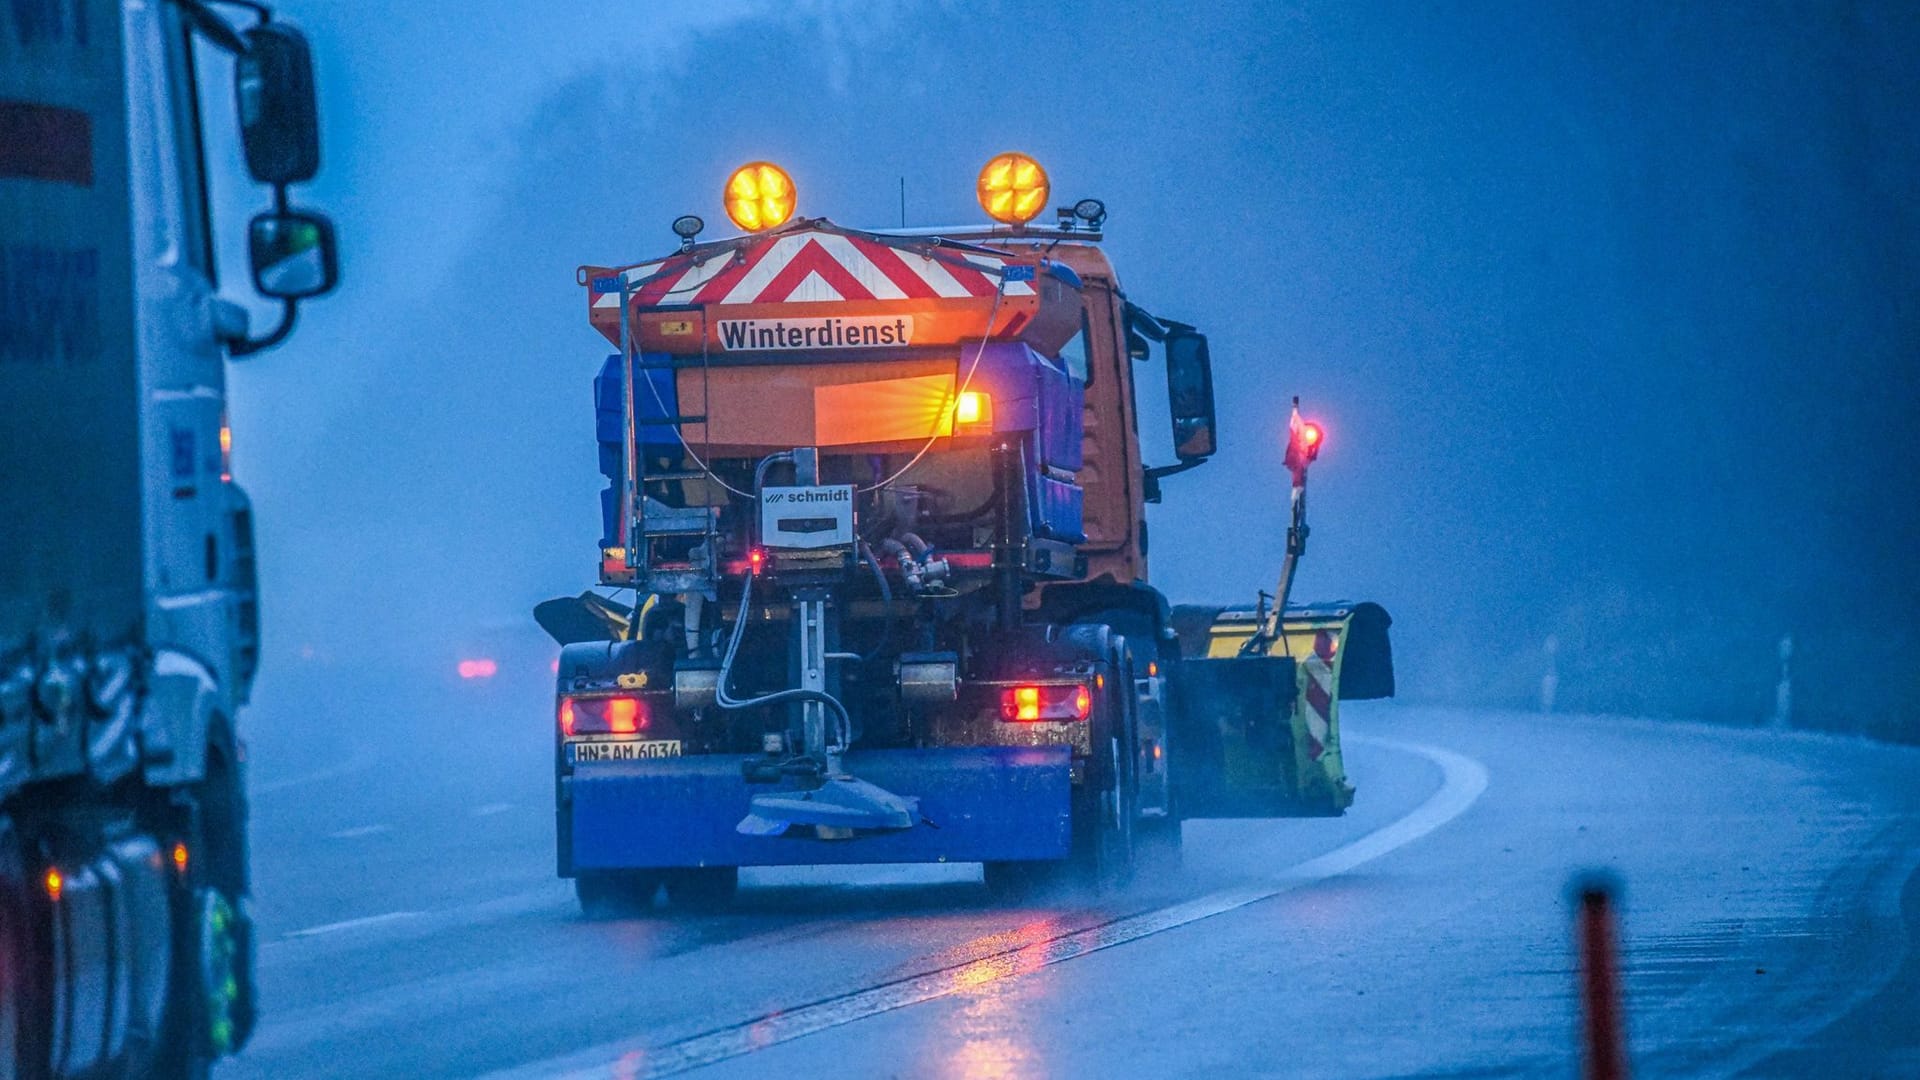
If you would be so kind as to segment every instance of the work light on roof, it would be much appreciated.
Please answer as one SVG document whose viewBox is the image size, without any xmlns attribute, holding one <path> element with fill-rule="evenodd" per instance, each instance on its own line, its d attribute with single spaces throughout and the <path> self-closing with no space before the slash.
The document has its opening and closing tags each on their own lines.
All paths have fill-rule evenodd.
<svg viewBox="0 0 1920 1080">
<path fill-rule="evenodd" d="M 674 234 L 681 239 L 683 248 L 691 246 L 695 239 L 704 228 L 704 220 L 696 215 L 689 214 L 680 216 L 673 221 L 671 227 Z"/>
<path fill-rule="evenodd" d="M 992 158 L 980 172 L 977 183 L 977 193 L 980 204 L 990 217 L 1005 224 L 1023 225 L 1039 214 L 1046 205 L 1050 189 L 1046 171 L 1033 159 L 1021 153 L 1005 153 Z"/>
<path fill-rule="evenodd" d="M 764 161 L 743 165 L 730 176 L 723 194 L 726 213 L 736 226 L 748 232 L 758 232 L 781 225 L 791 217 L 796 205 L 796 191 L 790 176 L 778 166 Z"/>
</svg>

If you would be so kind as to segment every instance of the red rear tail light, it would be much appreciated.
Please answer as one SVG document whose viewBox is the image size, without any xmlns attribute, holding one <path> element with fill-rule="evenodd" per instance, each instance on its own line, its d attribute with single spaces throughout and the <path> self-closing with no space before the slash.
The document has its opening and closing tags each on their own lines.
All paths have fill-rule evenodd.
<svg viewBox="0 0 1920 1080">
<path fill-rule="evenodd" d="M 633 734 L 648 727 L 647 711 L 643 700 L 630 696 L 609 697 L 562 697 L 559 708 L 559 724 L 564 736 L 592 734 Z"/>
<path fill-rule="evenodd" d="M 1004 688 L 999 709 L 1001 720 L 1010 722 L 1063 721 L 1085 721 L 1091 714 L 1091 692 L 1085 684 L 1064 684 L 1060 685 L 1023 685 Z"/>
</svg>

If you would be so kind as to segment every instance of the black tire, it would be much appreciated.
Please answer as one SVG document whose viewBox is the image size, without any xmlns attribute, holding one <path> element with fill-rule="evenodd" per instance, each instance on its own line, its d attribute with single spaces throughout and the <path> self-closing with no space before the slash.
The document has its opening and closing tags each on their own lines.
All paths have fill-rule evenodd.
<svg viewBox="0 0 1920 1080">
<path fill-rule="evenodd" d="M 173 957 L 167 1009 L 149 1075 L 166 1080 L 206 1080 L 217 1057 L 238 1051 L 249 1039 L 256 1021 L 253 934 L 245 903 L 248 886 L 246 834 L 247 807 L 229 743 L 216 737 L 209 744 L 206 778 L 192 788 L 192 801 L 176 821 L 173 836 L 186 844 L 191 859 L 186 877 L 175 879 L 170 898 L 173 909 Z M 157 836 L 167 837 L 167 829 L 156 829 Z M 221 987 L 216 999 L 212 986 Z"/>
<path fill-rule="evenodd" d="M 661 873 L 648 871 L 581 871 L 574 877 L 575 893 L 583 914 L 589 921 L 641 916 L 649 912 L 661 883 Z"/>
<path fill-rule="evenodd" d="M 1138 804 L 1137 740 L 1131 670 L 1123 639 L 1102 624 L 1071 627 L 1069 633 L 1089 635 L 1102 649 L 1104 659 L 1094 692 L 1094 710 L 1090 720 L 1091 751 L 1082 785 L 1072 793 L 1073 850 L 1068 862 L 1074 884 L 1097 892 L 1123 888 L 1132 882 L 1135 864 L 1134 827 Z"/>
<path fill-rule="evenodd" d="M 52 1022 L 45 995 L 48 972 L 39 943 L 42 935 L 36 926 L 39 916 L 32 898 L 32 886 L 12 831 L 0 823 L 0 1056 L 0 1076 L 31 1075 L 37 1071 L 21 1063 L 38 1062 L 43 1069 L 47 1053 L 45 1042 Z"/>
<path fill-rule="evenodd" d="M 666 873 L 665 884 L 668 898 L 673 907 L 692 912 L 712 912 L 722 910 L 732 903 L 737 893 L 739 871 L 737 867 L 702 867 L 670 870 Z"/>
<path fill-rule="evenodd" d="M 1137 864 L 1158 870 L 1177 869 L 1182 863 L 1183 831 L 1173 791 L 1169 788 L 1165 815 L 1136 816 L 1133 826 Z M 1139 611 L 1115 609 L 1084 616 L 1086 622 L 1108 625 L 1124 637 L 1124 649 L 1134 677 L 1148 671 L 1163 659 L 1161 644 L 1154 623 Z M 1171 754 L 1163 744 L 1159 768 L 1166 770 Z M 1143 768 L 1137 752 L 1133 762 L 1136 770 Z M 1140 735 L 1136 726 L 1133 730 L 1137 751 Z"/>
</svg>

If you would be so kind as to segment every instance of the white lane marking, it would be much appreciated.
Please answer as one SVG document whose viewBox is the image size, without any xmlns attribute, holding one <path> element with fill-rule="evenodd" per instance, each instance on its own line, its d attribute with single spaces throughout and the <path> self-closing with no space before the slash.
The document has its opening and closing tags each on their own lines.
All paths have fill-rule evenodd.
<svg viewBox="0 0 1920 1080">
<path fill-rule="evenodd" d="M 1435 762 L 1444 774 L 1441 788 L 1407 815 L 1348 844 L 1294 866 L 1275 879 L 1218 891 L 1195 899 L 1057 936 L 1029 942 L 995 955 L 787 1009 L 654 1048 L 639 1040 L 623 1040 L 489 1075 L 487 1080 L 558 1076 L 567 1079 L 661 1077 L 689 1071 L 880 1014 L 990 984 L 1229 912 L 1350 871 L 1427 835 L 1470 808 L 1488 786 L 1488 771 L 1478 761 L 1438 747 L 1350 735 L 1347 741 L 1410 753 Z"/>
<path fill-rule="evenodd" d="M 515 807 L 513 803 L 497 802 L 476 807 L 472 812 L 472 817 L 487 817 L 510 811 Z"/>
<path fill-rule="evenodd" d="M 347 840 L 383 834 L 392 831 L 392 826 L 387 824 L 370 824 L 341 830 L 328 834 L 330 839 Z"/>
<path fill-rule="evenodd" d="M 400 912 L 318 928 L 326 932 L 341 929 L 373 929 L 385 924 L 405 920 L 404 924 L 374 938 L 386 946 L 412 940 L 456 926 L 470 929 L 476 925 L 538 913 L 573 913 L 575 900 L 569 883 L 550 878 L 542 887 L 471 904 L 425 911 Z M 313 955 L 309 948 L 316 943 L 300 940 L 312 934 L 305 932 L 286 933 L 261 945 L 260 962 L 263 968 L 286 963 L 311 962 Z"/>
<path fill-rule="evenodd" d="M 320 925 L 289 932 L 283 936 L 287 939 L 295 939 L 306 938 L 419 917 L 423 913 L 415 911 L 396 911 Z"/>
<path fill-rule="evenodd" d="M 310 773 L 283 778 L 263 783 L 249 782 L 250 792 L 254 798 L 301 786 L 322 782 L 367 769 L 379 762 L 379 755 L 362 745 L 356 748 L 343 763 Z"/>
</svg>

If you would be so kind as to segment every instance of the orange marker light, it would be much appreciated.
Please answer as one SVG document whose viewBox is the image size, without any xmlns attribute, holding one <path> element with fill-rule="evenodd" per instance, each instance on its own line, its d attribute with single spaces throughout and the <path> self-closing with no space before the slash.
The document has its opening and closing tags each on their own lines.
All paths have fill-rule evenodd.
<svg viewBox="0 0 1920 1080">
<path fill-rule="evenodd" d="M 640 701 L 634 698 L 622 697 L 609 699 L 606 705 L 606 713 L 610 732 L 618 734 L 634 734 L 638 729 Z"/>
<path fill-rule="evenodd" d="M 723 194 L 725 209 L 731 221 L 738 227 L 749 232 L 758 232 L 786 223 L 795 209 L 797 194 L 790 176 L 777 166 L 765 161 L 756 161 L 740 167 L 728 179 Z"/>
<path fill-rule="evenodd" d="M 64 886 L 64 878 L 57 868 L 48 868 L 44 881 L 47 894 L 51 902 L 57 903 L 61 900 Z"/>
<path fill-rule="evenodd" d="M 186 845 L 182 842 L 177 842 L 172 846 L 171 857 L 177 873 L 184 875 L 188 871 L 190 854 Z"/>
<path fill-rule="evenodd" d="M 1023 721 L 1037 720 L 1039 716 L 1039 689 L 1035 687 L 1019 687 L 1014 690 L 1015 712 L 1015 719 Z"/>
<path fill-rule="evenodd" d="M 992 404 L 990 395 L 984 392 L 968 390 L 959 394 L 956 402 L 954 419 L 957 426 L 977 425 L 990 423 L 992 416 Z"/>
<path fill-rule="evenodd" d="M 985 212 L 995 220 L 1012 225 L 1022 225 L 1034 218 L 1045 208 L 1051 190 L 1046 171 L 1033 159 L 1021 153 L 1005 153 L 992 158 L 982 169 L 977 180 L 977 197 Z"/>
</svg>

